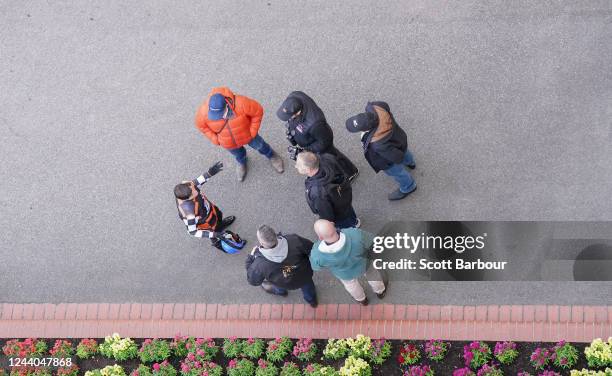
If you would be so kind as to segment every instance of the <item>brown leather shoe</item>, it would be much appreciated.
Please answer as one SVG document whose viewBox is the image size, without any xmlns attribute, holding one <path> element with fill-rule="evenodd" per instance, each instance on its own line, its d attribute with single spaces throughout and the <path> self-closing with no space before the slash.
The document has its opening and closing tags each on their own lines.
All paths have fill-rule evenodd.
<svg viewBox="0 0 612 376">
<path fill-rule="evenodd" d="M 283 173 L 284 171 L 284 166 L 283 159 L 275 152 L 273 152 L 273 154 L 269 159 L 269 161 L 273 168 L 279 173 Z"/>
</svg>

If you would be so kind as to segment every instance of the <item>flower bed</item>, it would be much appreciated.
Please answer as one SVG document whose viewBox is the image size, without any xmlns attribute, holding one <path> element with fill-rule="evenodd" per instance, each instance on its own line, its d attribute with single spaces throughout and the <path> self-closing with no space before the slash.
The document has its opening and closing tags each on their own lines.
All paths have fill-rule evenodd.
<svg viewBox="0 0 612 376">
<path fill-rule="evenodd" d="M 321 340 L 280 338 L 272 339 L 216 339 L 177 337 L 173 339 L 156 339 L 134 340 L 114 335 L 103 339 L 50 339 L 0 340 L 4 352 L 0 357 L 0 376 L 53 376 L 58 375 L 75 376 L 79 375 L 96 376 L 219 376 L 229 374 L 236 376 L 298 376 L 302 375 L 325 376 L 413 375 L 432 376 L 436 375 L 451 376 L 534 376 L 581 375 L 612 376 L 612 340 L 595 340 L 592 344 L 504 342 L 477 341 L 473 342 L 457 342 L 437 340 L 421 341 L 404 341 L 373 339 L 364 336 L 348 339 Z M 53 356 L 69 358 L 71 363 L 49 367 L 39 366 L 42 360 Z M 10 358 L 21 357 L 30 361 L 23 367 L 10 369 Z"/>
</svg>

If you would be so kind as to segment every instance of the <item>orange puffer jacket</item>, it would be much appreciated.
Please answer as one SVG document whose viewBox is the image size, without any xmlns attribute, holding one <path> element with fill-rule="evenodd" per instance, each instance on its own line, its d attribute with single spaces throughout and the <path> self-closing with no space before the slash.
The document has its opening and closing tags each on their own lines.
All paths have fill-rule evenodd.
<svg viewBox="0 0 612 376">
<path fill-rule="evenodd" d="M 264 113 L 263 108 L 258 102 L 245 96 L 235 95 L 228 87 L 213 88 L 207 99 L 198 110 L 195 117 L 195 124 L 198 129 L 211 140 L 213 144 L 222 146 L 227 149 L 232 149 L 237 148 L 249 143 L 258 133 Z M 226 125 L 226 119 L 214 120 L 208 119 L 208 103 L 211 95 L 219 93 L 228 99 L 233 114 Z"/>
</svg>

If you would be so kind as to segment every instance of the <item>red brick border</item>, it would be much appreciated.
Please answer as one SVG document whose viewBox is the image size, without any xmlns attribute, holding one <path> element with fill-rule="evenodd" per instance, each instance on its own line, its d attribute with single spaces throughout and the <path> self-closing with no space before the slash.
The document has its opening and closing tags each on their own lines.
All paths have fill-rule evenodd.
<svg viewBox="0 0 612 376">
<path fill-rule="evenodd" d="M 79 304 L 16 304 L 0 303 L 0 338 L 21 338 L 25 337 L 68 338 L 101 337 L 116 332 L 133 338 L 154 337 L 171 337 L 178 334 L 208 337 L 248 336 L 267 337 L 279 336 L 324 338 L 353 336 L 359 334 L 392 339 L 423 339 L 436 338 L 452 340 L 479 340 L 556 341 L 562 339 L 574 342 L 589 342 L 595 338 L 612 336 L 612 306 L 502 305 L 460 306 L 378 304 L 365 307 L 354 304 L 326 304 L 314 309 L 302 304 L 185 304 L 181 303 L 149 304 L 132 303 L 116 304 L 101 303 Z"/>
</svg>

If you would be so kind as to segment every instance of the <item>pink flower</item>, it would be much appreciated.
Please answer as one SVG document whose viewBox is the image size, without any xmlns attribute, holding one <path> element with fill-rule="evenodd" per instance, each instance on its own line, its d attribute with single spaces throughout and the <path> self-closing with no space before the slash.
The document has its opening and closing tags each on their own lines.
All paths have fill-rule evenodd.
<svg viewBox="0 0 612 376">
<path fill-rule="evenodd" d="M 154 369 L 152 370 L 159 371 L 160 369 L 160 364 L 156 363 L 154 364 L 153 364 L 152 368 Z"/>
</svg>

